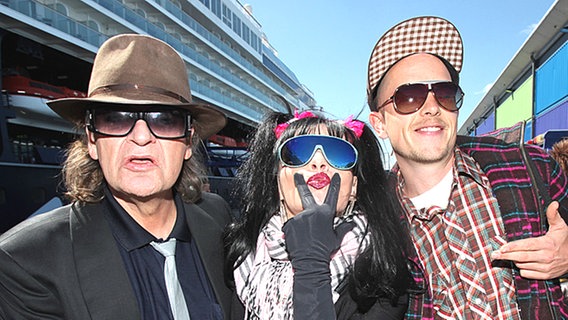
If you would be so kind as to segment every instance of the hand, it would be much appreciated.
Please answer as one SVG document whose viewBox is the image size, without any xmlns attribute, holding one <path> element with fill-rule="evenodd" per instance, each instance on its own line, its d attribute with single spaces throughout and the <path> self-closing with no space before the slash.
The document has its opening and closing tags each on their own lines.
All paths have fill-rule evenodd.
<svg viewBox="0 0 568 320">
<path fill-rule="evenodd" d="M 491 254 L 491 259 L 508 260 L 513 261 L 520 270 L 520 275 L 526 278 L 540 280 L 545 280 L 557 278 L 568 273 L 568 226 L 558 212 L 559 205 L 557 201 L 553 201 L 548 207 L 546 213 L 549 225 L 549 231 L 543 236 L 513 241 L 504 245 L 498 250 Z"/>
<path fill-rule="evenodd" d="M 354 222 L 344 222 L 335 229 L 333 227 L 337 204 L 341 180 L 337 173 L 332 176 L 330 185 L 323 204 L 319 205 L 315 202 L 314 198 L 302 175 L 300 174 L 295 174 L 294 179 L 304 210 L 300 213 L 286 222 L 282 228 L 286 239 L 286 245 L 291 261 L 297 258 L 305 258 L 307 257 L 320 259 L 329 262 L 331 255 L 340 247 L 342 240 L 346 233 L 354 227 Z"/>
<path fill-rule="evenodd" d="M 336 318 L 332 295 L 330 268 L 331 255 L 340 247 L 342 240 L 346 233 L 354 227 L 354 222 L 341 223 L 335 230 L 333 227 L 340 186 L 340 176 L 336 173 L 332 178 L 323 205 L 318 205 L 315 201 L 301 174 L 295 174 L 294 179 L 304 210 L 286 222 L 282 229 L 285 235 L 285 242 L 294 273 L 293 294 L 294 320 L 331 319 Z"/>
</svg>

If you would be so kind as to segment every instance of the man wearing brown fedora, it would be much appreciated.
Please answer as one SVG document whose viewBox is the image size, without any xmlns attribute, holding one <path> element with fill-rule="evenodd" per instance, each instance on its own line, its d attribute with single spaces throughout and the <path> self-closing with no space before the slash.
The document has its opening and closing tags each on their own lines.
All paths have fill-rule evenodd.
<svg viewBox="0 0 568 320">
<path fill-rule="evenodd" d="M 47 104 L 59 115 L 85 128 L 85 135 L 70 146 L 62 173 L 71 204 L 27 220 L 0 236 L 0 319 L 229 319 L 232 293 L 225 285 L 222 268 L 223 264 L 222 229 L 230 220 L 229 207 L 221 197 L 201 191 L 202 164 L 196 153 L 199 139 L 205 139 L 220 130 L 227 123 L 224 114 L 212 107 L 192 102 L 185 63 L 170 45 L 149 36 L 125 34 L 112 37 L 101 46 L 94 62 L 87 98 L 54 100 Z"/>
<path fill-rule="evenodd" d="M 453 24 L 439 17 L 418 17 L 401 22 L 386 32 L 375 45 L 368 66 L 368 100 L 371 111 L 370 122 L 379 136 L 390 140 L 397 162 L 392 171 L 391 182 L 403 209 L 403 218 L 413 242 L 409 252 L 410 265 L 417 287 L 412 293 L 406 319 L 568 319 L 568 309 L 557 279 L 568 271 L 568 227 L 562 217 L 568 217 L 568 178 L 545 151 L 529 146 L 521 148 L 518 142 L 508 143 L 495 137 L 473 137 L 457 136 L 457 117 L 464 95 L 459 85 L 459 74 L 462 65 L 463 49 L 461 36 Z M 546 208 L 534 191 L 528 171 L 531 162 L 522 160 L 524 150 L 532 160 L 535 174 L 541 176 L 553 202 Z"/>
</svg>

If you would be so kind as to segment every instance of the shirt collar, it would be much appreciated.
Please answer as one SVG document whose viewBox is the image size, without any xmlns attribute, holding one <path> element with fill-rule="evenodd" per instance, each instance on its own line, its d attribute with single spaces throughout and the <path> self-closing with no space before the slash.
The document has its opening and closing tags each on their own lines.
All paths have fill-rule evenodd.
<svg viewBox="0 0 568 320">
<path fill-rule="evenodd" d="M 454 181 L 452 185 L 453 189 L 456 185 L 458 176 L 465 176 L 469 177 L 482 187 L 491 190 L 490 182 L 477 163 L 474 159 L 456 147 L 454 150 Z M 404 193 L 405 180 L 398 165 L 396 163 L 391 171 L 396 174 L 397 188 L 396 192 L 398 197 L 401 201 L 406 210 L 409 221 L 416 217 L 423 219 L 431 219 L 432 215 L 435 214 L 440 213 L 440 208 L 430 208 L 420 211 L 416 209 L 412 202 Z"/>
<path fill-rule="evenodd" d="M 119 244 L 129 251 L 142 247 L 153 241 L 159 240 L 147 231 L 135 221 L 117 201 L 111 193 L 106 185 L 104 189 L 105 195 L 104 201 L 108 204 L 109 210 L 106 218 L 111 228 L 113 234 Z M 175 194 L 174 199 L 177 213 L 176 221 L 173 230 L 168 238 L 175 238 L 181 241 L 190 241 L 191 237 L 186 219 L 183 203 L 180 197 Z"/>
<path fill-rule="evenodd" d="M 454 152 L 455 156 L 455 163 L 454 165 L 459 176 L 460 175 L 464 175 L 468 176 L 474 180 L 479 185 L 484 188 L 491 189 L 491 187 L 488 179 L 484 172 L 481 169 L 478 163 L 471 157 L 456 147 Z"/>
</svg>

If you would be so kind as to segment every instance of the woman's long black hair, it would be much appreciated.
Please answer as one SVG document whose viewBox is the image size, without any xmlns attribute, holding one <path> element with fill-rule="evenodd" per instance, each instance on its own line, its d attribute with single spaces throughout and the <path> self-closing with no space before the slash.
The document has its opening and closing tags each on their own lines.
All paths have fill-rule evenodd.
<svg viewBox="0 0 568 320">
<path fill-rule="evenodd" d="M 258 236 L 271 217 L 279 212 L 280 202 L 277 179 L 278 158 L 275 151 L 282 142 L 293 136 L 318 132 L 318 128 L 326 127 L 329 135 L 345 138 L 353 144 L 358 152 L 358 163 L 352 171 L 358 178 L 356 208 L 367 216 L 370 245 L 357 257 L 349 277 L 348 287 L 353 298 L 362 309 L 370 307 L 378 297 L 394 300 L 408 289 L 410 281 L 405 252 L 408 242 L 408 233 L 403 228 L 400 221 L 401 211 L 393 192 L 387 189 L 386 173 L 383 167 L 381 149 L 376 136 L 366 124 L 359 138 L 341 122 L 318 117 L 309 117 L 292 121 L 277 140 L 274 130 L 278 124 L 284 123 L 291 119 L 290 115 L 279 113 L 272 113 L 260 124 L 249 145 L 249 156 L 240 168 L 237 175 L 235 194 L 241 202 L 241 215 L 239 220 L 228 227 L 225 236 L 226 274 L 231 282 L 234 269 L 240 265 L 247 256 L 255 251 Z"/>
</svg>

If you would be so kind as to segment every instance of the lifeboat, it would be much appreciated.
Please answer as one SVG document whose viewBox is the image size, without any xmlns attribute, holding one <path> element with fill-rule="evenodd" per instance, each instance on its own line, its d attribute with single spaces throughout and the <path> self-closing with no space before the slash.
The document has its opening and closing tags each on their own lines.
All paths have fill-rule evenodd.
<svg viewBox="0 0 568 320">
<path fill-rule="evenodd" d="M 44 82 L 33 80 L 21 75 L 7 75 L 2 78 L 2 85 L 3 89 L 10 94 L 16 94 L 39 97 L 49 99 L 54 99 L 70 97 L 86 97 L 86 93 L 61 86 L 55 86 Z"/>
<path fill-rule="evenodd" d="M 232 138 L 225 136 L 215 134 L 207 139 L 211 142 L 221 146 L 232 147 L 236 147 L 238 146 L 236 140 Z"/>
</svg>

